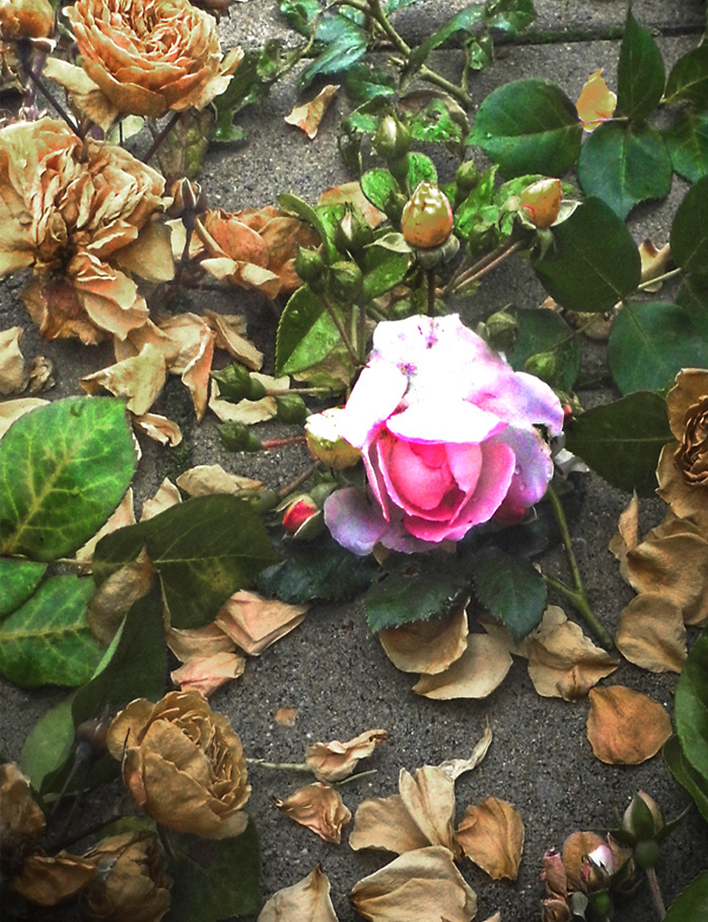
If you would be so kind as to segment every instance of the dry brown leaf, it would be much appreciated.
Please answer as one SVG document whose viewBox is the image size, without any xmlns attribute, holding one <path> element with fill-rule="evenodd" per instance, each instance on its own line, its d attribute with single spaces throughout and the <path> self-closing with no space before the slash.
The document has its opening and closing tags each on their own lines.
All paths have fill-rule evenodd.
<svg viewBox="0 0 708 922">
<path fill-rule="evenodd" d="M 134 603 L 149 592 L 155 579 L 155 571 L 144 547 L 136 559 L 108 576 L 90 599 L 87 608 L 87 620 L 92 632 L 102 644 L 108 645 L 118 630 L 125 616 Z"/>
<path fill-rule="evenodd" d="M 289 124 L 298 127 L 306 133 L 310 139 L 315 139 L 321 122 L 340 85 L 327 85 L 319 92 L 315 98 L 304 104 L 294 107 L 290 113 L 283 119 Z"/>
<path fill-rule="evenodd" d="M 662 282 L 657 282 L 651 285 L 646 284 L 666 273 L 671 260 L 670 244 L 665 244 L 661 249 L 657 248 L 651 239 L 647 237 L 639 246 L 639 252 L 641 263 L 641 281 L 644 285 L 644 291 L 655 292 L 661 289 Z"/>
<path fill-rule="evenodd" d="M 215 623 L 248 655 L 256 656 L 300 624 L 309 608 L 309 605 L 293 605 L 275 600 L 268 600 L 255 593 L 243 591 L 237 592 L 226 601 L 217 615 Z"/>
<path fill-rule="evenodd" d="M 618 525 L 618 531 L 610 540 L 608 547 L 611 552 L 619 562 L 620 572 L 625 581 L 629 583 L 629 575 L 627 567 L 627 553 L 635 548 L 639 544 L 638 530 L 639 500 L 635 490 L 627 506 L 620 515 Z"/>
<path fill-rule="evenodd" d="M 276 892 L 266 903 L 258 917 L 257 922 L 338 922 L 330 897 L 330 882 L 318 864 L 313 872 L 293 886 L 284 888 Z"/>
<path fill-rule="evenodd" d="M 194 659 L 212 656 L 218 653 L 235 652 L 236 644 L 213 622 L 199 628 L 189 629 L 178 629 L 170 626 L 166 631 L 166 638 L 167 646 L 182 664 Z"/>
<path fill-rule="evenodd" d="M 358 913 L 371 922 L 427 922 L 470 922 L 476 913 L 477 903 L 476 895 L 456 868 L 449 850 L 439 845 L 412 851 L 400 856 L 380 870 L 360 880 L 351 891 L 350 900 Z"/>
<path fill-rule="evenodd" d="M 27 389 L 28 394 L 33 395 L 43 391 L 48 390 L 55 386 L 56 382 L 54 376 L 54 365 L 51 359 L 41 355 L 34 357 L 30 365 Z"/>
<path fill-rule="evenodd" d="M 627 660 L 647 670 L 658 673 L 672 671 L 680 674 L 687 656 L 686 632 L 681 609 L 667 601 L 662 595 L 651 593 L 641 593 L 632 600 L 622 612 L 615 636 L 617 648 Z"/>
<path fill-rule="evenodd" d="M 446 760 L 437 767 L 454 781 L 463 774 L 477 767 L 487 754 L 493 738 L 491 727 L 487 717 L 484 734 L 474 747 L 469 759 L 458 759 Z"/>
<path fill-rule="evenodd" d="M 213 655 L 189 660 L 170 674 L 173 684 L 182 691 L 193 689 L 207 697 L 227 682 L 234 680 L 243 674 L 246 660 L 244 656 L 230 652 L 218 652 Z"/>
<path fill-rule="evenodd" d="M 201 331 L 197 352 L 188 363 L 181 374 L 181 379 L 190 392 L 197 421 L 201 422 L 205 414 L 208 405 L 210 376 L 214 350 L 215 333 L 205 324 Z"/>
<path fill-rule="evenodd" d="M 296 822 L 309 828 L 325 841 L 335 844 L 340 844 L 342 828 L 351 820 L 351 812 L 344 804 L 340 794 L 331 785 L 319 782 L 315 782 L 296 791 L 284 801 L 274 798 L 275 806 L 284 814 Z"/>
<path fill-rule="evenodd" d="M 277 405 L 275 397 L 267 396 L 255 401 L 245 399 L 235 403 L 214 396 L 218 391 L 216 382 L 212 380 L 212 391 L 208 405 L 221 422 L 238 422 L 248 426 L 274 418 L 277 413 Z"/>
<path fill-rule="evenodd" d="M 482 869 L 494 880 L 505 879 L 516 880 L 522 857 L 525 833 L 523 822 L 519 813 L 510 803 L 495 797 L 488 797 L 478 805 L 468 807 L 455 835 L 465 855 Z"/>
<path fill-rule="evenodd" d="M 583 123 L 584 130 L 589 133 L 593 131 L 604 121 L 612 117 L 617 103 L 617 97 L 608 87 L 602 75 L 602 69 L 598 69 L 587 79 L 580 93 L 576 103 L 576 109 L 579 117 Z"/>
<path fill-rule="evenodd" d="M 589 694 L 590 708 L 587 724 L 587 736 L 596 757 L 605 763 L 635 765 L 645 761 L 656 754 L 672 733 L 669 715 L 661 704 L 642 694 L 623 686 L 615 685 L 592 689 Z"/>
<path fill-rule="evenodd" d="M 244 335 L 246 331 L 246 324 L 242 317 L 235 315 L 227 315 L 206 310 L 205 318 L 215 332 L 216 338 L 215 344 L 217 348 L 224 349 L 237 361 L 251 371 L 259 371 L 263 363 L 263 354 Z"/>
<path fill-rule="evenodd" d="M 447 700 L 457 698 L 482 698 L 487 696 L 502 683 L 512 664 L 512 659 L 507 645 L 501 637 L 484 634 L 470 634 L 468 638 L 468 646 L 462 656 L 443 672 L 436 675 L 422 675 L 413 689 L 417 694 L 439 700 Z"/>
<path fill-rule="evenodd" d="M 459 606 L 451 613 L 443 618 L 403 625 L 399 627 L 380 631 L 378 636 L 386 654 L 393 664 L 402 671 L 430 674 L 437 674 L 445 670 L 462 655 L 467 647 L 468 624 L 465 606 Z"/>
<path fill-rule="evenodd" d="M 281 708 L 283 707 L 277 709 L 274 716 L 274 722 L 280 726 L 289 727 L 296 725 L 298 714 L 298 710 L 294 708 Z"/>
<path fill-rule="evenodd" d="M 168 508 L 182 502 L 181 494 L 175 484 L 166 477 L 153 498 L 144 502 L 140 517 L 140 522 L 153 518 Z"/>
<path fill-rule="evenodd" d="M 376 746 L 388 738 L 386 731 L 381 729 L 375 729 L 364 732 L 346 743 L 342 743 L 336 740 L 327 743 L 317 742 L 306 749 L 305 762 L 317 779 L 330 782 L 342 780 L 352 774 L 360 760 L 371 756 Z"/>
<path fill-rule="evenodd" d="M 569 621 L 562 610 L 556 606 L 549 606 L 538 628 L 524 640 L 520 648 L 521 655 L 527 657 L 529 675 L 538 694 L 547 697 L 560 697 L 566 700 L 574 700 L 585 695 L 599 681 L 616 670 L 620 663 L 591 641 L 577 624 Z"/>
<path fill-rule="evenodd" d="M 24 860 L 20 873 L 11 880 L 14 891 L 36 905 L 48 907 L 54 906 L 79 892 L 97 875 L 98 869 L 93 863 L 78 856 L 62 851 L 51 857 L 39 850 Z"/>
<path fill-rule="evenodd" d="M 18 419 L 26 413 L 41 406 L 47 405 L 49 401 L 40 398 L 28 397 L 5 401 L 0 404 L 0 438 L 4 435 L 8 428 Z"/>
<path fill-rule="evenodd" d="M 129 488 L 124 495 L 120 503 L 108 519 L 95 535 L 86 542 L 75 554 L 75 560 L 84 563 L 90 563 L 97 544 L 104 536 L 120 528 L 135 524 L 133 489 Z"/>
<path fill-rule="evenodd" d="M 166 368 L 163 354 L 149 342 L 138 355 L 124 360 L 80 379 L 79 384 L 88 394 L 94 394 L 104 389 L 116 396 L 127 398 L 127 408 L 136 415 L 140 416 L 148 411 L 163 388 L 166 378 Z"/>
<path fill-rule="evenodd" d="M 17 326 L 0 332 L 0 394 L 5 395 L 21 392 L 27 385 L 29 376 L 25 366 L 25 362 L 19 344 L 24 332 L 21 327 Z"/>
<path fill-rule="evenodd" d="M 2 830 L 4 848 L 13 847 L 21 843 L 26 847 L 28 840 L 40 838 L 44 833 L 46 824 L 44 814 L 32 795 L 29 780 L 20 770 L 16 763 L 7 762 L 0 765 L 0 826 Z"/>
<path fill-rule="evenodd" d="M 190 496 L 201 496 L 215 494 L 238 494 L 244 491 L 257 491 L 263 487 L 263 482 L 255 480 L 225 471 L 220 464 L 201 465 L 188 469 L 177 477 L 176 482 L 178 487 Z"/>
<path fill-rule="evenodd" d="M 180 427 L 173 421 L 161 415 L 152 413 L 146 413 L 139 416 L 133 416 L 132 422 L 135 428 L 161 444 L 175 447 L 182 442 L 182 433 Z"/>
</svg>

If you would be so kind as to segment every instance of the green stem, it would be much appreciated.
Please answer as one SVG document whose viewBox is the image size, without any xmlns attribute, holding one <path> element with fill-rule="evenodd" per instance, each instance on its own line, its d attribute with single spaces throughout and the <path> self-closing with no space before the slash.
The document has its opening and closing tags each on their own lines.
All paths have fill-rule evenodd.
<svg viewBox="0 0 708 922">
<path fill-rule="evenodd" d="M 421 78 L 443 89 L 455 98 L 468 109 L 472 104 L 472 98 L 469 93 L 459 86 L 443 77 L 435 71 L 423 64 L 419 71 Z"/>
<path fill-rule="evenodd" d="M 587 625 L 601 642 L 605 648 L 614 649 L 614 644 L 608 632 L 595 615 L 589 604 L 577 561 L 572 546 L 572 542 L 565 514 L 559 498 L 553 487 L 549 485 L 547 495 L 560 530 L 562 543 L 568 560 L 573 583 L 572 587 L 554 577 L 544 574 L 544 579 L 548 585 L 560 592 L 570 601 L 583 618 Z"/>
<path fill-rule="evenodd" d="M 645 871 L 647 878 L 652 899 L 658 913 L 659 919 L 663 920 L 666 915 L 666 910 L 655 870 L 654 868 L 647 868 Z"/>
<path fill-rule="evenodd" d="M 523 245 L 521 240 L 513 242 L 510 237 L 505 243 L 481 259 L 469 269 L 450 280 L 447 286 L 443 289 L 442 296 L 446 297 L 459 292 L 466 286 L 486 274 L 510 256 L 517 252 Z"/>
<path fill-rule="evenodd" d="M 675 277 L 683 271 L 681 268 L 676 268 L 654 278 L 641 283 L 637 286 L 637 290 L 644 290 L 654 285 L 662 283 L 665 281 Z"/>
<path fill-rule="evenodd" d="M 326 310 L 335 326 L 346 349 L 355 366 L 359 367 L 360 362 L 357 354 L 348 335 L 334 309 L 326 296 L 322 295 L 321 300 Z"/>
</svg>

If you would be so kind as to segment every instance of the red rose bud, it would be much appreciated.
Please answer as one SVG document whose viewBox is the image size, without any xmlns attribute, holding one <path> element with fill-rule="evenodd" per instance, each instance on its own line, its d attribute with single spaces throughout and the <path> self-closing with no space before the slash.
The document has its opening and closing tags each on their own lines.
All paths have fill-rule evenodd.
<svg viewBox="0 0 708 922">
<path fill-rule="evenodd" d="M 528 186 L 520 195 L 520 204 L 530 220 L 537 228 L 546 228 L 551 226 L 559 216 L 562 196 L 562 185 L 560 179 L 542 179 Z"/>
<path fill-rule="evenodd" d="M 401 220 L 401 228 L 404 238 L 409 245 L 426 249 L 439 246 L 447 240 L 453 228 L 453 214 L 449 200 L 436 185 L 421 181 L 403 209 Z"/>
<path fill-rule="evenodd" d="M 296 534 L 304 524 L 319 513 L 318 507 L 314 501 L 310 496 L 304 495 L 299 497 L 290 504 L 285 511 L 283 518 L 283 527 L 290 534 Z"/>
</svg>

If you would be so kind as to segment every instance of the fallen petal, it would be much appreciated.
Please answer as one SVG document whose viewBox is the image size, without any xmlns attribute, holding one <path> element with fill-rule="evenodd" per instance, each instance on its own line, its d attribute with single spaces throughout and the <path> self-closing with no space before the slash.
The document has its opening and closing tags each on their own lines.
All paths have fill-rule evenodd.
<svg viewBox="0 0 708 922">
<path fill-rule="evenodd" d="M 607 764 L 635 765 L 645 761 L 656 754 L 672 733 L 669 715 L 661 704 L 642 694 L 626 687 L 616 685 L 592 689 L 589 694 L 590 708 L 587 724 L 587 736 L 596 757 Z"/>
<path fill-rule="evenodd" d="M 379 631 L 378 637 L 388 657 L 395 666 L 402 671 L 435 674 L 443 672 L 463 654 L 467 647 L 468 624 L 465 606 L 459 606 L 448 616 L 434 620 L 408 624 L 401 627 Z"/>
<path fill-rule="evenodd" d="M 318 864 L 312 873 L 294 885 L 277 891 L 266 903 L 258 917 L 257 922 L 338 922 L 330 897 L 330 882 Z"/>
<path fill-rule="evenodd" d="M 318 781 L 295 792 L 284 801 L 274 798 L 275 806 L 284 814 L 300 824 L 312 830 L 325 841 L 335 844 L 340 844 L 342 828 L 351 820 L 351 812 L 344 804 L 338 791 L 329 785 Z"/>
<path fill-rule="evenodd" d="M 326 743 L 318 742 L 308 747 L 305 756 L 305 762 L 318 780 L 333 782 L 341 780 L 352 774 L 360 760 L 369 757 L 379 743 L 385 741 L 388 737 L 387 731 L 380 729 L 375 729 L 364 732 L 355 738 L 345 743 L 336 740 Z"/>
<path fill-rule="evenodd" d="M 510 803 L 495 797 L 489 797 L 476 806 L 469 806 L 456 832 L 456 838 L 466 856 L 485 871 L 493 880 L 506 879 L 513 880 L 517 878 L 523 851 L 525 832 L 523 822 L 519 813 Z"/>
<path fill-rule="evenodd" d="M 417 694 L 439 700 L 447 700 L 457 698 L 482 698 L 487 696 L 502 683 L 512 664 L 512 659 L 508 647 L 502 638 L 486 634 L 473 634 L 468 636 L 468 646 L 462 656 L 445 671 L 436 675 L 422 675 L 413 689 Z"/>
</svg>

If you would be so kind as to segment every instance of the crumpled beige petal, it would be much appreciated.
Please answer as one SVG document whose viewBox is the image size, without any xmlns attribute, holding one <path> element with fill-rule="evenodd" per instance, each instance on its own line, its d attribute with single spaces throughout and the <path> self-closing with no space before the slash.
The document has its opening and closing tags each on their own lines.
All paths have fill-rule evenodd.
<svg viewBox="0 0 708 922">
<path fill-rule="evenodd" d="M 640 764 L 655 755 L 671 735 L 672 731 L 669 715 L 661 704 L 634 690 L 623 686 L 615 686 L 593 688 L 589 693 L 590 709 L 587 724 L 587 736 L 596 757 L 605 763 L 632 765 Z"/>
<path fill-rule="evenodd" d="M 193 689 L 207 697 L 227 682 L 232 681 L 243 674 L 246 660 L 244 656 L 231 652 L 219 652 L 209 656 L 191 659 L 170 674 L 173 684 L 182 691 Z"/>
<path fill-rule="evenodd" d="M 209 657 L 221 652 L 234 652 L 237 647 L 231 639 L 213 622 L 198 628 L 190 629 L 178 629 L 171 626 L 166 629 L 166 638 L 167 646 L 182 664 L 194 659 Z"/>
<path fill-rule="evenodd" d="M 47 405 L 50 402 L 42 398 L 29 397 L 6 401 L 0 403 L 0 439 L 16 419 L 18 419 L 26 413 L 41 406 Z"/>
<path fill-rule="evenodd" d="M 370 756 L 379 743 L 388 739 L 387 731 L 380 729 L 365 731 L 353 739 L 345 743 L 335 740 L 327 743 L 317 742 L 306 749 L 305 762 L 318 780 L 333 782 L 344 779 L 353 773 L 359 761 Z"/>
<path fill-rule="evenodd" d="M 22 392 L 28 383 L 28 373 L 25 367 L 25 362 L 19 344 L 24 332 L 21 327 L 17 326 L 0 332 L 0 394 L 5 395 Z"/>
<path fill-rule="evenodd" d="M 459 606 L 446 617 L 433 620 L 407 624 L 400 627 L 380 631 L 378 637 L 389 659 L 400 671 L 437 674 L 445 670 L 462 655 L 467 647 L 468 624 L 465 606 Z"/>
<path fill-rule="evenodd" d="M 238 494 L 247 491 L 259 491 L 263 486 L 263 482 L 225 471 L 220 464 L 212 465 L 199 465 L 185 471 L 177 477 L 176 482 L 179 488 L 190 496 L 200 496 L 216 494 Z"/>
<path fill-rule="evenodd" d="M 350 835 L 349 844 L 352 849 L 359 850 L 366 848 L 387 851 L 400 854 L 426 847 L 430 844 L 407 810 L 400 795 L 396 794 L 386 798 L 374 798 L 363 801 L 356 811 L 354 827 Z"/>
<path fill-rule="evenodd" d="M 135 428 L 157 442 L 174 448 L 182 442 L 182 433 L 180 427 L 173 421 L 161 415 L 152 413 L 146 413 L 139 416 L 133 416 L 132 422 Z"/>
<path fill-rule="evenodd" d="M 163 388 L 166 378 L 166 368 L 163 354 L 151 344 L 147 344 L 137 356 L 129 358 L 82 378 L 79 383 L 88 394 L 95 394 L 103 388 L 116 396 L 127 398 L 127 408 L 136 415 L 140 416 L 148 411 Z"/>
<path fill-rule="evenodd" d="M 300 624 L 308 610 L 310 605 L 293 605 L 275 600 L 268 600 L 255 593 L 242 590 L 232 595 L 224 604 L 217 615 L 215 622 L 247 655 L 255 656 L 284 636 Z"/>
<path fill-rule="evenodd" d="M 447 760 L 439 765 L 438 768 L 450 777 L 454 781 L 463 774 L 477 767 L 482 761 L 486 755 L 492 742 L 493 736 L 490 724 L 487 717 L 484 733 L 482 737 L 475 745 L 469 758 L 465 759 L 457 759 Z"/>
<path fill-rule="evenodd" d="M 233 358 L 251 371 L 259 371 L 263 363 L 263 354 L 244 335 L 247 329 L 245 321 L 239 315 L 227 315 L 206 310 L 205 318 L 215 333 L 216 338 L 215 343 L 218 348 L 226 350 Z"/>
<path fill-rule="evenodd" d="M 356 911 L 370 922 L 440 922 L 470 922 L 476 913 L 477 901 L 476 895 L 456 868 L 449 850 L 438 845 L 405 853 L 380 870 L 360 880 L 351 891 L 350 899 Z"/>
<path fill-rule="evenodd" d="M 639 251 L 641 263 L 641 282 L 645 291 L 655 292 L 661 289 L 662 282 L 649 283 L 666 273 L 671 260 L 671 252 L 669 242 L 659 249 L 650 238 L 646 238 L 639 246 Z"/>
<path fill-rule="evenodd" d="M 339 85 L 327 85 L 318 93 L 316 97 L 308 102 L 293 108 L 289 115 L 285 116 L 284 120 L 289 124 L 301 128 L 311 140 L 316 137 L 321 121 L 339 88 Z"/>
<path fill-rule="evenodd" d="M 630 581 L 627 565 L 627 553 L 635 548 L 639 544 L 638 528 L 639 500 L 635 490 L 629 503 L 620 515 L 618 525 L 618 532 L 611 538 L 608 547 L 619 563 L 621 575 L 626 582 Z"/>
<path fill-rule="evenodd" d="M 439 700 L 447 700 L 457 698 L 482 698 L 487 696 L 499 686 L 512 666 L 512 660 L 508 646 L 501 636 L 494 636 L 490 634 L 470 634 L 466 651 L 446 670 L 436 675 L 422 675 L 413 689 L 417 694 Z"/>
<path fill-rule="evenodd" d="M 663 595 L 649 592 L 639 594 L 626 606 L 621 615 L 615 638 L 617 648 L 628 660 L 645 669 L 656 673 L 672 671 L 680 674 L 687 656 L 686 631 L 681 609 L 667 600 Z"/>
<path fill-rule="evenodd" d="M 351 812 L 344 804 L 338 791 L 328 784 L 316 782 L 296 791 L 284 801 L 274 798 L 275 806 L 284 814 L 296 822 L 309 828 L 325 841 L 335 844 L 340 844 L 342 828 L 351 820 Z"/>
<path fill-rule="evenodd" d="M 36 905 L 48 907 L 54 906 L 79 892 L 99 873 L 97 867 L 90 861 L 64 851 L 52 856 L 39 850 L 26 858 L 19 873 L 11 880 L 14 891 Z"/>
<path fill-rule="evenodd" d="M 152 518 L 171 507 L 182 502 L 181 494 L 175 484 L 168 478 L 164 478 L 154 497 L 144 502 L 142 508 L 140 518 L 140 523 Z"/>
<path fill-rule="evenodd" d="M 258 917 L 257 922 L 338 922 L 330 897 L 330 883 L 319 864 L 309 875 L 294 885 L 277 891 L 266 903 Z"/>
<path fill-rule="evenodd" d="M 488 797 L 478 805 L 468 807 L 456 833 L 456 839 L 466 856 L 485 871 L 493 880 L 506 879 L 513 880 L 517 878 L 523 851 L 525 833 L 522 819 L 517 810 L 508 802 L 495 797 Z"/>
</svg>

